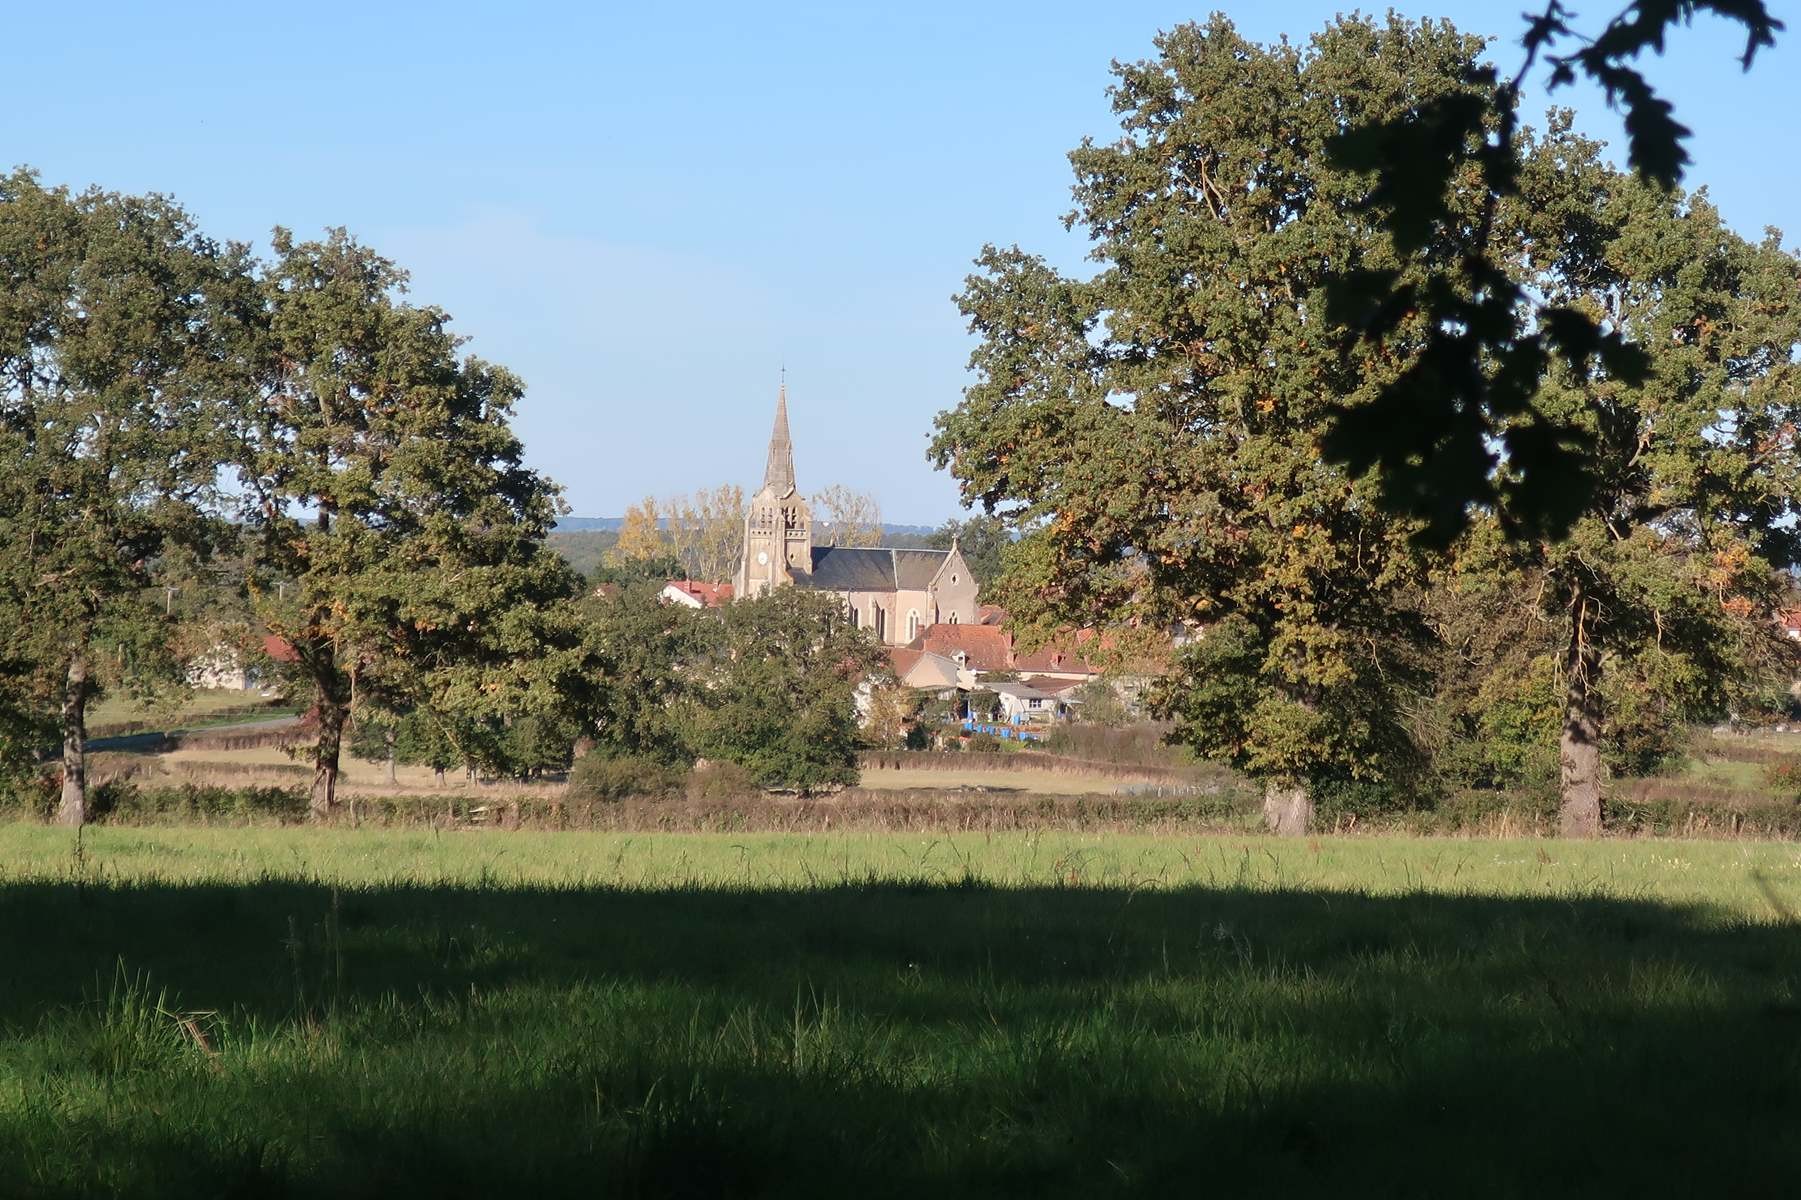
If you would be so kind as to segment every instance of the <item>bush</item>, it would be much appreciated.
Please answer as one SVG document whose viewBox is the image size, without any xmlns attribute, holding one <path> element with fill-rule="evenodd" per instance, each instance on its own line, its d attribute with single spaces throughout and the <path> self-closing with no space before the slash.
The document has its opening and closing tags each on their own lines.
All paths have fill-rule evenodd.
<svg viewBox="0 0 1801 1200">
<path fill-rule="evenodd" d="M 983 732 L 974 732 L 966 740 L 966 747 L 969 751 L 986 753 L 999 752 L 1001 748 L 999 740 L 991 734 Z"/>
<path fill-rule="evenodd" d="M 1079 721 L 1108 728 L 1120 728 L 1132 723 L 1133 715 L 1112 683 L 1106 679 L 1097 677 L 1083 684 L 1072 692 L 1070 699 L 1076 703 L 1076 716 Z"/>
<path fill-rule="evenodd" d="M 1140 722 L 1120 727 L 1078 722 L 1056 726 L 1044 743 L 1046 750 L 1071 757 L 1135 767 L 1173 769 L 1191 766 L 1195 760 L 1185 747 L 1168 743 L 1165 739 L 1171 727 L 1164 723 Z"/>
<path fill-rule="evenodd" d="M 1764 778 L 1767 788 L 1780 798 L 1801 804 L 1801 759 L 1785 758 L 1767 763 L 1764 768 Z"/>
<path fill-rule="evenodd" d="M 1430 798 L 1421 796 L 1401 782 L 1358 780 L 1329 780 L 1316 783 L 1313 788 L 1317 822 L 1321 827 L 1330 828 L 1341 820 L 1355 818 L 1360 821 L 1379 820 L 1434 807 Z"/>
<path fill-rule="evenodd" d="M 686 794 L 690 800 L 709 801 L 726 800 L 754 795 L 760 791 L 754 779 L 747 770 L 733 762 L 703 760 L 694 766 L 687 777 Z"/>
<path fill-rule="evenodd" d="M 298 787 L 254 786 L 233 787 L 199 784 L 143 788 L 128 780 L 114 780 L 89 788 L 89 819 L 96 823 L 138 824 L 164 819 L 212 821 L 252 821 L 273 819 L 284 824 L 306 821 L 309 811 L 307 790 Z"/>
<path fill-rule="evenodd" d="M 594 801 L 615 801 L 634 796 L 661 797 L 676 793 L 682 785 L 682 772 L 648 757 L 613 754 L 603 749 L 596 749 L 583 756 L 571 771 L 568 789 L 573 798 Z"/>
</svg>

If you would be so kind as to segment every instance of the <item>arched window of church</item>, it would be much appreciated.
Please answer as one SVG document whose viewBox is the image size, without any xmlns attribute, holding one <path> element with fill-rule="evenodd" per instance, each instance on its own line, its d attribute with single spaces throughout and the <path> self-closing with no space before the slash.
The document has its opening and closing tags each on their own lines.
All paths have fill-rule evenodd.
<svg viewBox="0 0 1801 1200">
<path fill-rule="evenodd" d="M 874 628 L 877 639 L 881 641 L 886 641 L 886 615 L 880 605 L 872 605 Z"/>
<path fill-rule="evenodd" d="M 909 610 L 907 622 L 907 642 L 913 641 L 918 635 L 920 620 L 918 610 Z"/>
<path fill-rule="evenodd" d="M 860 624 L 859 614 L 854 604 L 847 603 L 846 607 L 851 627 L 856 629 Z"/>
<path fill-rule="evenodd" d="M 957 613 L 954 611 L 948 615 L 948 623 L 954 625 L 959 624 L 959 618 Z"/>
</svg>

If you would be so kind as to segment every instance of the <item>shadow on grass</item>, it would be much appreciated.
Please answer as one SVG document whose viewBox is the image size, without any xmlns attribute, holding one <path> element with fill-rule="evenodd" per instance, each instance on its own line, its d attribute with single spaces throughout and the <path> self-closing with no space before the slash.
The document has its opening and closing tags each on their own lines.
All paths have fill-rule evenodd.
<svg viewBox="0 0 1801 1200">
<path fill-rule="evenodd" d="M 486 1195 L 528 1187 L 541 1195 L 1236 1194 L 1774 1194 L 1801 1172 L 1801 948 L 1793 925 L 1731 923 L 1706 910 L 1609 899 L 1544 900 L 1211 889 L 1156 891 L 875 884 L 789 890 L 387 887 L 351 890 L 271 881 L 244 886 L 20 884 L 0 888 L 0 1195 Z"/>
</svg>

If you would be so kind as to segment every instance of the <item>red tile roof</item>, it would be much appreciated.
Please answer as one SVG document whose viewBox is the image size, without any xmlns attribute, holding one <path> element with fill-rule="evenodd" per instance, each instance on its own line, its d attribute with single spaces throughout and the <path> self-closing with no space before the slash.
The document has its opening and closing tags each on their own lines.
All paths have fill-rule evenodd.
<svg viewBox="0 0 1801 1200">
<path fill-rule="evenodd" d="M 1003 671 L 1012 669 L 1012 637 L 999 626 L 938 623 L 929 626 L 907 648 L 929 652 L 953 659 L 960 653 L 964 655 L 964 665 L 975 671 Z"/>
<path fill-rule="evenodd" d="M 977 623 L 983 625 L 1001 626 L 1005 624 L 1009 615 L 1004 608 L 994 605 L 979 605 L 977 611 Z"/>
<path fill-rule="evenodd" d="M 264 654 L 274 662 L 291 664 L 299 661 L 298 653 L 286 639 L 274 634 L 266 634 L 261 641 Z"/>
<path fill-rule="evenodd" d="M 1041 672 L 1097 674 L 1098 670 L 1065 645 L 1052 644 L 1031 652 L 1014 655 L 1013 668 L 1022 672 Z"/>
<path fill-rule="evenodd" d="M 729 602 L 733 595 L 733 585 L 683 579 L 667 581 L 666 586 L 675 588 L 696 600 L 704 607 L 719 607 Z"/>
<path fill-rule="evenodd" d="M 924 651 L 899 646 L 887 648 L 886 653 L 896 677 L 904 677 L 920 660 L 924 655 Z"/>
</svg>

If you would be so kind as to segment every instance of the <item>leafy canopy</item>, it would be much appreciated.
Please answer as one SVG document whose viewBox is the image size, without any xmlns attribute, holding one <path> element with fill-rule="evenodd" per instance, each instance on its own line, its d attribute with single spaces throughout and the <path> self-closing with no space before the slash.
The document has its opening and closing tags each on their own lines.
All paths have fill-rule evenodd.
<svg viewBox="0 0 1801 1200">
<path fill-rule="evenodd" d="M 1689 160 L 1686 129 L 1633 63 L 1646 49 L 1662 52 L 1669 29 L 1710 13 L 1745 27 L 1744 67 L 1784 28 L 1761 0 L 1637 0 L 1590 39 L 1579 35 L 1567 6 L 1554 0 L 1527 24 L 1519 73 L 1504 81 L 1493 64 L 1469 65 L 1466 89 L 1445 90 L 1393 114 L 1346 112 L 1345 129 L 1328 147 L 1338 165 L 1372 181 L 1360 212 L 1389 231 L 1396 263 L 1343 260 L 1329 282 L 1330 312 L 1360 341 L 1405 353 L 1423 314 L 1427 344 L 1371 403 L 1346 403 L 1329 415 L 1322 444 L 1331 459 L 1380 482 L 1383 503 L 1424 520 L 1418 537 L 1433 546 L 1447 546 L 1478 508 L 1497 512 L 1508 534 L 1529 539 L 1566 533 L 1597 498 L 1605 454 L 1585 423 L 1537 404 L 1540 381 L 1556 371 L 1636 385 L 1647 377 L 1650 350 L 1609 317 L 1533 294 L 1511 269 L 1496 220 L 1501 204 L 1521 197 L 1519 98 L 1522 85 L 1542 58 L 1551 91 L 1585 76 L 1601 86 L 1610 103 L 1623 107 L 1630 163 L 1647 182 L 1666 191 L 1675 186 Z M 1448 239 L 1465 242 L 1465 253 L 1446 263 L 1434 251 Z M 1471 237 L 1470 192 L 1480 195 Z"/>
</svg>

